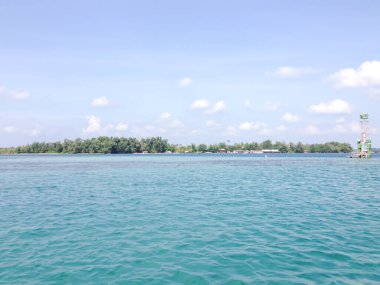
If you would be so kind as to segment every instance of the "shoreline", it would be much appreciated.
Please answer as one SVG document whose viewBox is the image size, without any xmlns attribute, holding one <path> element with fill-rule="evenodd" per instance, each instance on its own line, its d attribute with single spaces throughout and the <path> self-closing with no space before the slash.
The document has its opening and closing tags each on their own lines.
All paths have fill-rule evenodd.
<svg viewBox="0 0 380 285">
<path fill-rule="evenodd" d="M 255 155 L 269 155 L 273 156 L 290 155 L 316 155 L 320 154 L 331 155 L 335 155 L 339 154 L 344 155 L 344 154 L 348 155 L 351 153 L 341 152 L 325 152 L 303 153 L 273 153 L 257 152 L 252 153 L 0 153 L 0 156 L 5 155 L 9 156 L 13 155 L 18 156 L 23 156 L 28 155 L 33 156 L 40 155 L 46 156 L 50 155 L 55 156 L 61 155 L 60 156 L 83 155 L 136 155 L 140 156 L 149 155 L 208 155 L 229 156 L 236 155 L 240 156 Z M 380 153 L 376 152 L 375 155 Z"/>
</svg>

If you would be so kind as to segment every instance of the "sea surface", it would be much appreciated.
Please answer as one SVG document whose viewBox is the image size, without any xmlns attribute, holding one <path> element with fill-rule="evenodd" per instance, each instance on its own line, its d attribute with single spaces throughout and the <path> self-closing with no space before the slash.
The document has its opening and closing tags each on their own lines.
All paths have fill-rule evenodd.
<svg viewBox="0 0 380 285">
<path fill-rule="evenodd" d="M 380 284 L 380 158 L 364 159 L 351 159 L 344 155 L 259 155 L 0 155 L 0 284 Z"/>
</svg>

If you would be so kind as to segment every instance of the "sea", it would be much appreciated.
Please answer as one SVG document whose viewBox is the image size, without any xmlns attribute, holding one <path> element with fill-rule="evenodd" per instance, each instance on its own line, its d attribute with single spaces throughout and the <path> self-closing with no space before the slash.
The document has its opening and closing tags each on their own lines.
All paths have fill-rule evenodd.
<svg viewBox="0 0 380 285">
<path fill-rule="evenodd" d="M 318 154 L 282 155 L 278 154 L 256 155 L 204 154 L 158 155 L 0 155 L 0 284 L 380 284 L 380 156 L 369 159 L 350 159 L 346 154 L 326 155 Z"/>
</svg>

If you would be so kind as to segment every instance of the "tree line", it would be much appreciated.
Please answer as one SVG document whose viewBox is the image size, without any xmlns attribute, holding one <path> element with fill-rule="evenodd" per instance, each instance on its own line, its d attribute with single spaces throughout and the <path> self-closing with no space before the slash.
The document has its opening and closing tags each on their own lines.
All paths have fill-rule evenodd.
<svg viewBox="0 0 380 285">
<path fill-rule="evenodd" d="M 0 153 L 65 153 L 70 154 L 83 153 L 122 154 L 141 153 L 145 152 L 150 153 L 163 153 L 167 152 L 180 153 L 207 153 L 205 152 L 217 153 L 222 149 L 227 152 L 242 151 L 259 151 L 265 149 L 276 149 L 282 153 L 302 153 L 306 152 L 313 153 L 350 153 L 353 149 L 349 143 L 330 142 L 317 144 L 304 144 L 300 142 L 296 143 L 274 142 L 270 140 L 266 140 L 260 143 L 259 142 L 237 143 L 231 144 L 227 143 L 209 144 L 194 144 L 186 145 L 170 144 L 167 139 L 159 137 L 141 138 L 143 139 L 120 137 L 113 137 L 101 136 L 96 138 L 86 139 L 77 139 L 73 140 L 65 139 L 64 141 L 50 142 L 36 142 L 29 144 L 12 148 L 0 148 Z"/>
</svg>

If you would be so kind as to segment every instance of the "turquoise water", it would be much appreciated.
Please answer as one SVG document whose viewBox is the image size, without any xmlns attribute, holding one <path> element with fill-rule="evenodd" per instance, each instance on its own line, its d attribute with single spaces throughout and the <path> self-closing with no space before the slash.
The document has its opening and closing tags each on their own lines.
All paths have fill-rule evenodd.
<svg viewBox="0 0 380 285">
<path fill-rule="evenodd" d="M 380 158 L 368 160 L 350 159 L 340 156 L 296 156 L 202 155 L 91 155 L 43 156 L 32 155 L 28 156 L 0 156 L 0 284 L 7 284 L 380 284 Z"/>
</svg>

